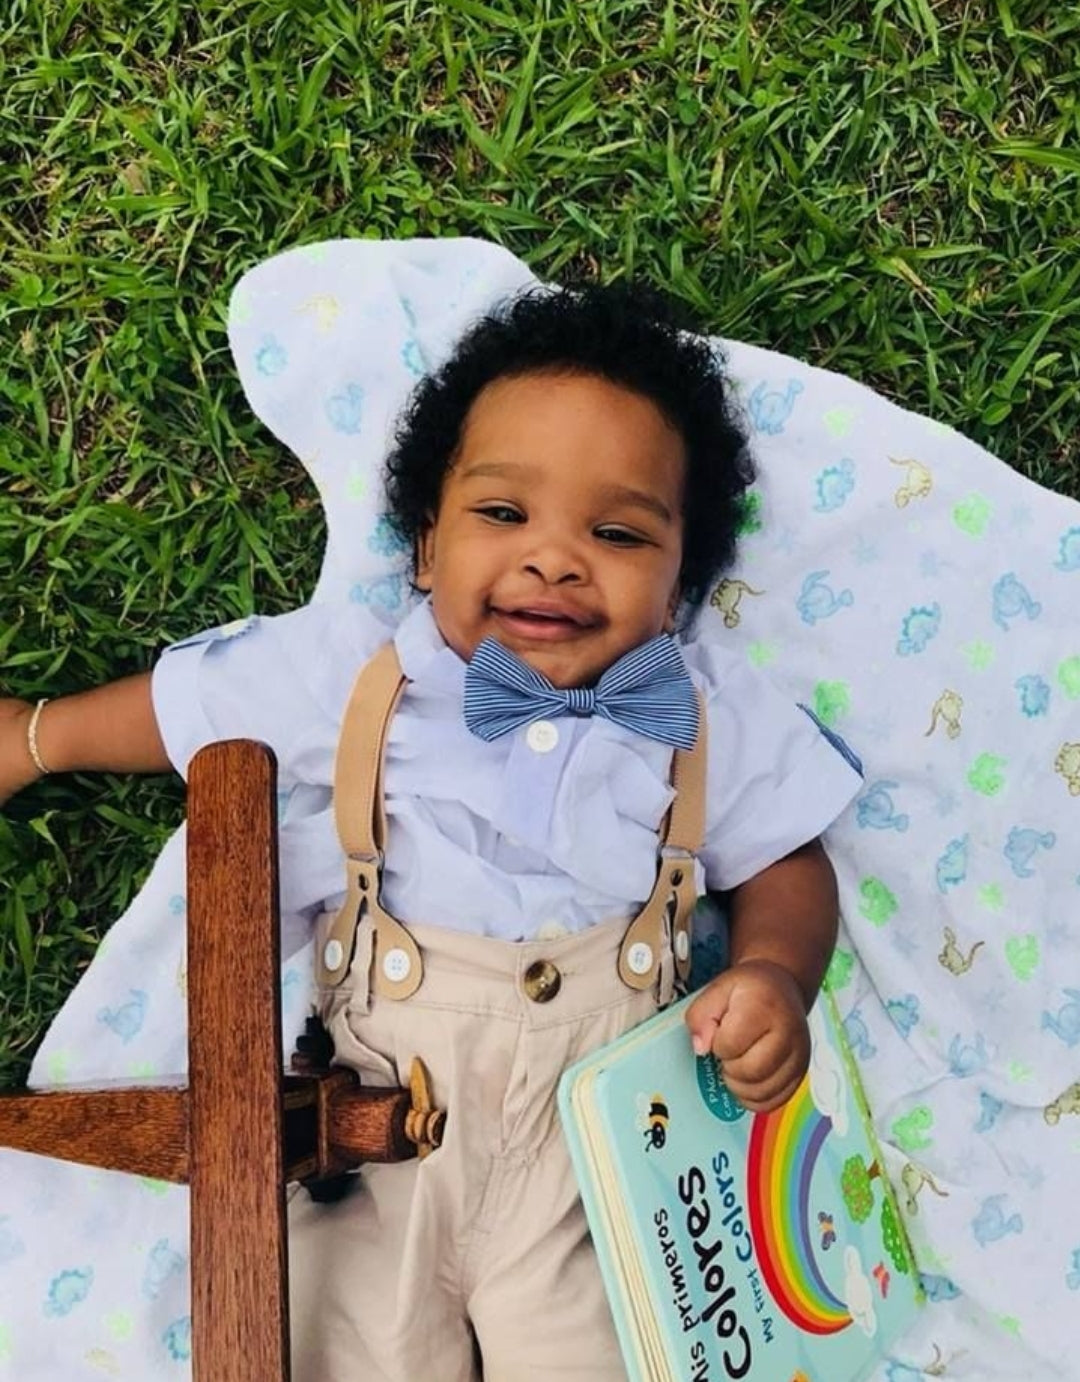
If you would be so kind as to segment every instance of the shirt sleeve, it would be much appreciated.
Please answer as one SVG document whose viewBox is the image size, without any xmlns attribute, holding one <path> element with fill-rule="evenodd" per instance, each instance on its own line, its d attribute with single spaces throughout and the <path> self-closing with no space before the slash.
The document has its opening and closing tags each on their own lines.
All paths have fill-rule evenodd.
<svg viewBox="0 0 1080 1382">
<path fill-rule="evenodd" d="M 170 762 L 185 779 L 191 758 L 207 743 L 245 737 L 267 743 L 277 756 L 280 777 L 290 783 L 330 783 L 337 732 L 351 686 L 360 668 L 386 638 L 386 630 L 342 607 L 311 605 L 281 616 L 250 617 L 178 642 L 166 649 L 153 670 L 151 687 L 155 715 Z"/>
<path fill-rule="evenodd" d="M 732 889 L 822 833 L 843 811 L 862 785 L 861 764 L 851 749 L 807 709 L 793 702 L 770 681 L 735 657 L 716 648 L 702 649 L 697 660 L 708 714 L 708 793 L 706 835 L 701 857 L 709 889 Z"/>
</svg>

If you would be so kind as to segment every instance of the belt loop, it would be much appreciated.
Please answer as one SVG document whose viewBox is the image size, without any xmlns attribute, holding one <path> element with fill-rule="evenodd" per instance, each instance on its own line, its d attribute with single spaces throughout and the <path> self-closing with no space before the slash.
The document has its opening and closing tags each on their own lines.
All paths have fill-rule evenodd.
<svg viewBox="0 0 1080 1382">
<path fill-rule="evenodd" d="M 375 939 L 375 933 L 370 917 L 364 912 L 356 928 L 355 951 L 350 973 L 351 982 L 347 1000 L 347 1011 L 358 1016 L 366 1015 L 371 1010 L 372 983 L 372 967 Z"/>
<path fill-rule="evenodd" d="M 684 991 L 691 968 L 692 925 L 693 913 L 697 903 L 697 892 L 694 855 L 684 849 L 664 846 L 661 851 L 662 860 L 669 864 L 668 881 L 671 891 L 667 911 L 678 986 Z"/>
<path fill-rule="evenodd" d="M 659 1009 L 663 1009 L 670 1005 L 676 993 L 676 974 L 673 954 L 669 946 L 664 945 L 657 968 L 656 998 Z"/>
</svg>

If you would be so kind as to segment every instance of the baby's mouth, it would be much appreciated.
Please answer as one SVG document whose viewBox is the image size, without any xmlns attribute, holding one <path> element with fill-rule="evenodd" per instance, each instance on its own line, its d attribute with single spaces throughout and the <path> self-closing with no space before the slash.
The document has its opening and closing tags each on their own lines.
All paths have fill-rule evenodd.
<svg viewBox="0 0 1080 1382">
<path fill-rule="evenodd" d="M 580 632 L 592 627 L 592 621 L 577 611 L 555 606 L 526 606 L 511 608 L 495 608 L 493 612 L 499 621 L 515 631 L 539 637 L 553 637 Z"/>
</svg>

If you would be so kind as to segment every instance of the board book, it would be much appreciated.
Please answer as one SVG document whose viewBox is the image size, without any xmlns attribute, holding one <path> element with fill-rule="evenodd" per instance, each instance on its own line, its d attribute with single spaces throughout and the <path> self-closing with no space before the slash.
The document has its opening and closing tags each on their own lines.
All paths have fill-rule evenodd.
<svg viewBox="0 0 1080 1382">
<path fill-rule="evenodd" d="M 789 1102 L 769 1114 L 748 1113 L 728 1091 L 713 1057 L 694 1057 L 684 1019 L 685 999 L 566 1071 L 559 1087 L 560 1111 L 631 1382 L 858 1382 L 912 1322 L 921 1298 L 909 1248 L 833 1000 L 826 992 L 811 1012 L 812 1057 L 809 1072 Z"/>
</svg>

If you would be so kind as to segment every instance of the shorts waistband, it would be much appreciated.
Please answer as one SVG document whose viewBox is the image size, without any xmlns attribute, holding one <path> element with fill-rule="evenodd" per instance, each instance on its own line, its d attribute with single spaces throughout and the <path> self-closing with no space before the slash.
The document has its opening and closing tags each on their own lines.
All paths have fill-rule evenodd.
<svg viewBox="0 0 1080 1382">
<path fill-rule="evenodd" d="M 552 939 L 514 942 L 423 924 L 407 926 L 423 959 L 423 979 L 418 990 L 402 1003 L 488 1013 L 523 1018 L 529 1027 L 555 1026 L 590 1012 L 624 1003 L 636 995 L 618 976 L 618 957 L 629 922 L 617 919 Z M 370 922 L 365 918 L 359 925 L 353 969 L 343 985 L 351 990 L 351 1006 L 367 1007 L 369 990 Z M 657 996 L 662 1005 L 671 1000 L 671 979 L 662 977 Z M 674 966 L 668 945 L 661 961 L 661 976 L 670 976 Z"/>
</svg>

